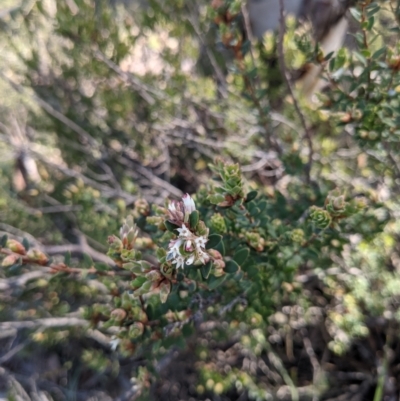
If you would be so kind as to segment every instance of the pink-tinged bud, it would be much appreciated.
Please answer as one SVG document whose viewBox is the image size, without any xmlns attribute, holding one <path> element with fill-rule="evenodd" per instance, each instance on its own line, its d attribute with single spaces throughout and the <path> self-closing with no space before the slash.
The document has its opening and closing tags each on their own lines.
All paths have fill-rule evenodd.
<svg viewBox="0 0 400 401">
<path fill-rule="evenodd" d="M 224 260 L 220 259 L 215 259 L 213 262 L 214 266 L 218 269 L 223 270 L 225 268 L 225 264 Z"/>
<path fill-rule="evenodd" d="M 333 203 L 333 208 L 336 210 L 341 210 L 345 207 L 346 201 L 345 203 L 345 199 L 343 195 L 340 196 L 334 199 L 333 200 L 332 205 Z"/>
<path fill-rule="evenodd" d="M 222 256 L 220 252 L 214 249 L 210 249 L 207 251 L 208 253 L 213 259 L 218 260 L 222 259 Z"/>
<path fill-rule="evenodd" d="M 186 252 L 192 252 L 194 249 L 192 245 L 192 241 L 190 240 L 189 240 L 185 242 L 185 244 L 184 248 Z"/>
<path fill-rule="evenodd" d="M 48 258 L 42 251 L 34 249 L 30 249 L 27 254 L 28 257 L 33 261 L 41 265 L 45 265 L 47 264 L 49 259 Z"/>
<path fill-rule="evenodd" d="M 108 242 L 110 246 L 111 249 L 116 250 L 121 250 L 123 246 L 122 242 L 119 238 L 114 235 L 108 237 Z"/>
<path fill-rule="evenodd" d="M 3 267 L 8 267 L 14 265 L 19 260 L 19 256 L 14 254 L 13 255 L 9 255 L 4 258 L 1 265 Z"/>
<path fill-rule="evenodd" d="M 135 208 L 139 214 L 146 216 L 148 216 L 150 212 L 150 210 L 148 202 L 144 199 L 139 199 L 134 202 Z"/>
<path fill-rule="evenodd" d="M 132 339 L 134 339 L 142 335 L 144 331 L 144 327 L 143 323 L 139 322 L 136 322 L 132 324 L 129 329 L 129 337 Z"/>
<path fill-rule="evenodd" d="M 215 266 L 213 270 L 213 275 L 216 277 L 220 277 L 224 275 L 225 273 L 223 269 L 221 268 L 219 268 Z"/>
<path fill-rule="evenodd" d="M 126 311 L 120 308 L 116 309 L 111 312 L 111 318 L 119 322 L 123 320 L 124 320 L 127 315 Z"/>
<path fill-rule="evenodd" d="M 10 249 L 13 252 L 17 253 L 21 255 L 25 255 L 26 253 L 25 247 L 19 242 L 15 240 L 11 239 L 9 239 L 6 244 L 6 248 Z"/>
</svg>

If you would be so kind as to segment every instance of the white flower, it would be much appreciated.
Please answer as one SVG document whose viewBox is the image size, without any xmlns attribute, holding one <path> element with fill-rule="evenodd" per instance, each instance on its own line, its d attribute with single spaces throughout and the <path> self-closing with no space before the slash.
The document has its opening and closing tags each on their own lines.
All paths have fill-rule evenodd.
<svg viewBox="0 0 400 401">
<path fill-rule="evenodd" d="M 195 259 L 195 255 L 193 254 L 186 260 L 186 264 L 189 265 L 193 264 L 193 263 Z"/>
<path fill-rule="evenodd" d="M 210 259 L 210 257 L 207 253 L 202 251 L 198 251 L 198 257 L 197 261 L 198 259 L 202 264 L 206 264 Z"/>
<path fill-rule="evenodd" d="M 185 260 L 183 256 L 177 256 L 172 262 L 172 264 L 176 264 L 176 268 L 180 268 L 181 266 L 183 269 L 185 262 Z"/>
<path fill-rule="evenodd" d="M 113 336 L 112 337 L 109 343 L 110 345 L 110 349 L 111 347 L 112 351 L 116 351 L 117 348 L 120 342 L 120 339 L 116 338 L 118 337 Z"/>
<path fill-rule="evenodd" d="M 185 214 L 186 216 L 186 213 L 189 214 L 196 210 L 196 208 L 195 204 L 193 200 L 189 194 L 185 194 L 184 196 L 183 194 L 182 200 L 184 204 Z"/>
<path fill-rule="evenodd" d="M 177 229 L 177 230 L 179 233 L 179 237 L 184 239 L 188 239 L 193 236 L 192 235 L 191 231 L 184 225 L 186 224 L 182 224 L 182 227 Z"/>
<path fill-rule="evenodd" d="M 205 248 L 205 246 L 208 240 L 206 237 L 202 236 L 195 238 L 195 243 L 198 250 L 201 250 L 201 248 Z"/>
<path fill-rule="evenodd" d="M 178 211 L 176 207 L 176 203 L 173 201 L 171 201 L 168 206 L 169 211 L 173 212 L 177 212 Z"/>
<path fill-rule="evenodd" d="M 181 256 L 180 251 L 180 249 L 179 249 L 183 242 L 181 238 L 180 240 L 178 237 L 178 239 L 170 241 L 169 246 L 169 251 L 167 255 L 167 261 L 168 261 L 175 258 L 179 256 Z"/>
</svg>

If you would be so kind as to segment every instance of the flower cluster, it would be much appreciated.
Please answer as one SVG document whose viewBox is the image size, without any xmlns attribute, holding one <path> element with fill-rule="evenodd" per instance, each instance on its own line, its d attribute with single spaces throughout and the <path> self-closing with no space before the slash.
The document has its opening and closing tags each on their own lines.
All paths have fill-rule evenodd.
<svg viewBox="0 0 400 401">
<path fill-rule="evenodd" d="M 172 201 L 168 208 L 168 215 L 167 220 L 176 226 L 176 230 L 178 233 L 178 238 L 170 241 L 167 257 L 167 261 L 171 261 L 177 268 L 184 267 L 185 263 L 188 265 L 197 265 L 206 264 L 210 259 L 210 255 L 205 251 L 205 247 L 208 240 L 208 230 L 205 226 L 204 222 L 199 221 L 199 215 L 192 198 L 187 194 L 182 197 L 182 201 Z"/>
</svg>

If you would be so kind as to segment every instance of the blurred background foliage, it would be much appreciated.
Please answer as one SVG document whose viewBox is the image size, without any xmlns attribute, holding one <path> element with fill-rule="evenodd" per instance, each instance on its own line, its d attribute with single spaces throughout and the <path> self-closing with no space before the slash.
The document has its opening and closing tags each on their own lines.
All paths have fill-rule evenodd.
<svg viewBox="0 0 400 401">
<path fill-rule="evenodd" d="M 20 2 L 0 1 L 0 233 L 51 256 L 51 263 L 63 263 L 79 270 L 63 272 L 27 263 L 2 264 L 0 272 L 0 398 L 11 400 L 340 400 L 398 400 L 400 388 L 399 310 L 400 282 L 399 215 L 400 157 L 399 146 L 400 104 L 399 1 L 359 2 L 350 12 L 353 26 L 351 45 L 335 54 L 322 54 L 312 39 L 310 27 L 288 17 L 282 42 L 277 41 L 279 34 L 267 33 L 263 44 L 231 41 L 242 34 L 244 19 L 241 1 L 185 1 L 28 0 Z M 212 234 L 221 234 L 228 260 L 244 244 L 251 255 L 239 278 L 233 271 L 215 292 L 191 287 L 174 291 L 161 307 L 157 296 L 148 298 L 145 305 L 163 313 L 159 330 L 141 332 L 141 325 L 132 326 L 122 344 L 118 325 L 100 326 L 99 322 L 120 318 L 112 309 L 130 302 L 128 295 L 115 296 L 116 287 L 128 288 L 105 273 L 113 261 L 106 255 L 108 235 L 116 234 L 127 216 L 133 214 L 140 229 L 138 247 L 147 258 L 154 258 L 156 246 L 165 247 L 171 235 L 157 230 L 143 211 L 142 198 L 149 202 L 152 220 L 167 199 L 179 199 L 185 193 L 195 194 L 196 205 Z M 213 164 L 216 157 L 241 166 L 243 198 L 255 189 L 259 196 L 244 205 L 257 224 L 250 225 L 237 210 L 218 206 L 223 189 L 222 164 Z M 293 79 L 305 63 L 322 66 L 326 88 L 307 100 Z M 218 23 L 218 2 L 237 16 L 227 24 Z M 365 203 L 364 212 L 344 214 L 344 201 Z M 140 323 L 143 308 L 135 304 L 133 312 Z M 5 256 L 6 243 L 0 249 Z"/>
</svg>

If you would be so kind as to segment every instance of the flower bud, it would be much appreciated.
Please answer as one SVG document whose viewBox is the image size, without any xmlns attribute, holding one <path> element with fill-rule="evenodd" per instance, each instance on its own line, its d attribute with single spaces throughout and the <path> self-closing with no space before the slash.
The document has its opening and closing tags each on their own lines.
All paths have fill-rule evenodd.
<svg viewBox="0 0 400 401">
<path fill-rule="evenodd" d="M 133 248 L 134 243 L 136 239 L 138 232 L 136 228 L 136 226 L 133 221 L 133 217 L 129 215 L 126 219 L 125 223 L 123 225 L 120 230 L 120 236 L 122 241 L 123 247 L 129 249 Z"/>
<path fill-rule="evenodd" d="M 134 339 L 142 335 L 144 331 L 144 327 L 143 323 L 139 322 L 136 322 L 132 324 L 129 329 L 129 337 L 132 339 Z"/>
<path fill-rule="evenodd" d="M 19 260 L 19 256 L 14 254 L 10 255 L 9 255 L 4 258 L 1 264 L 2 267 L 8 267 L 14 265 Z"/>
<path fill-rule="evenodd" d="M 206 236 L 207 238 L 209 230 L 204 222 L 205 221 L 200 220 L 196 228 L 196 233 L 200 236 Z"/>
<path fill-rule="evenodd" d="M 298 243 L 300 244 L 304 242 L 304 231 L 301 229 L 294 229 L 290 234 L 291 240 L 296 243 Z"/>
<path fill-rule="evenodd" d="M 213 262 L 213 266 L 214 264 L 215 268 L 223 271 L 223 270 L 225 267 L 225 261 L 222 259 L 216 259 Z"/>
<path fill-rule="evenodd" d="M 224 269 L 219 267 L 215 265 L 213 265 L 212 274 L 216 277 L 220 277 L 224 275 L 225 274 Z"/>
<path fill-rule="evenodd" d="M 41 265 L 45 265 L 47 264 L 49 259 L 48 258 L 42 251 L 35 249 L 30 249 L 27 254 L 28 257 L 33 261 Z"/>
<path fill-rule="evenodd" d="M 148 216 L 150 212 L 150 210 L 148 202 L 144 199 L 139 199 L 134 202 L 135 210 L 135 211 L 141 215 L 146 216 Z"/>
<path fill-rule="evenodd" d="M 223 258 L 221 254 L 218 250 L 213 249 L 209 249 L 208 251 L 207 249 L 208 254 L 215 260 L 222 260 Z"/>
<path fill-rule="evenodd" d="M 10 249 L 13 252 L 17 253 L 21 255 L 25 255 L 26 253 L 25 247 L 19 242 L 13 239 L 9 239 L 6 244 L 6 248 Z"/>
<path fill-rule="evenodd" d="M 111 249 L 114 250 L 118 251 L 122 250 L 123 245 L 122 242 L 117 236 L 113 235 L 108 237 L 108 242 L 110 246 Z"/>
<path fill-rule="evenodd" d="M 147 223 L 153 225 L 160 225 L 164 221 L 163 217 L 159 216 L 148 216 L 146 220 Z"/>
<path fill-rule="evenodd" d="M 123 309 L 119 308 L 114 310 L 111 312 L 111 318 L 118 322 L 120 322 L 124 320 L 127 315 L 126 311 Z"/>
<path fill-rule="evenodd" d="M 211 218 L 211 227 L 219 234 L 225 234 L 227 230 L 227 229 L 224 218 L 223 217 L 220 213 L 215 213 Z"/>
<path fill-rule="evenodd" d="M 328 211 L 323 209 L 316 206 L 312 206 L 310 209 L 310 217 L 311 221 L 315 224 L 315 226 L 321 229 L 324 229 L 330 226 L 332 222 L 332 218 L 329 212 Z"/>
<path fill-rule="evenodd" d="M 325 201 L 326 209 L 333 217 L 338 217 L 344 214 L 346 210 L 347 203 L 346 203 L 344 195 L 342 195 L 337 191 L 339 190 L 335 190 L 330 193 Z"/>
<path fill-rule="evenodd" d="M 263 237 L 261 237 L 259 233 L 251 232 L 245 234 L 246 238 L 247 241 L 250 246 L 259 252 L 262 252 L 264 249 L 265 245 L 265 241 Z"/>
</svg>

